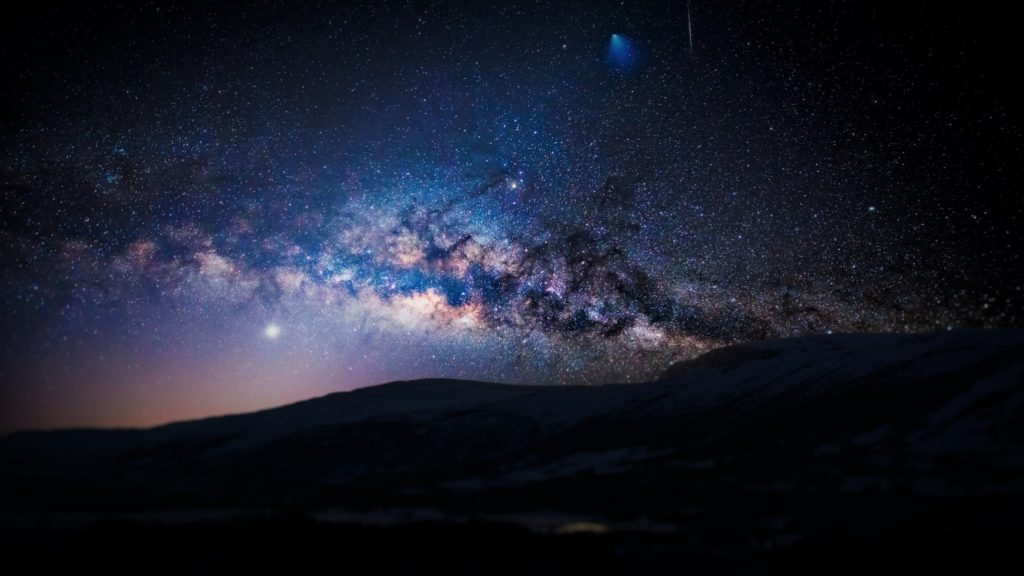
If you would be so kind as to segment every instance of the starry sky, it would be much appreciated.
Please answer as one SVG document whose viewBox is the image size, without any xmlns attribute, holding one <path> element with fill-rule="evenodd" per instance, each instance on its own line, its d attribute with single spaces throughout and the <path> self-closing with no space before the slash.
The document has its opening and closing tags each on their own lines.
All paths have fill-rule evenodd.
<svg viewBox="0 0 1024 576">
<path fill-rule="evenodd" d="M 441 376 L 510 382 L 580 384 L 651 379 L 672 363 L 718 346 L 760 339 L 854 331 L 911 332 L 1022 324 L 1022 91 L 1012 18 L 980 3 L 945 8 L 923 2 L 677 2 L 253 2 L 231 7 L 159 2 L 35 8 L 2 24 L 2 169 L 0 429 L 142 425 L 260 408 L 392 380 Z"/>
</svg>

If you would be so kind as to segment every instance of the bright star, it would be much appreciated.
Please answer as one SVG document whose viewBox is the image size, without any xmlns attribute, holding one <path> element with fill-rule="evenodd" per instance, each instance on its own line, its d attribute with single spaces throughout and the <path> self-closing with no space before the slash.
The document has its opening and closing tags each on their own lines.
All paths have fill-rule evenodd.
<svg viewBox="0 0 1024 576">
<path fill-rule="evenodd" d="M 279 337 L 281 332 L 281 328 L 277 324 L 271 323 L 266 326 L 263 332 L 264 336 L 269 339 L 274 340 Z"/>
</svg>

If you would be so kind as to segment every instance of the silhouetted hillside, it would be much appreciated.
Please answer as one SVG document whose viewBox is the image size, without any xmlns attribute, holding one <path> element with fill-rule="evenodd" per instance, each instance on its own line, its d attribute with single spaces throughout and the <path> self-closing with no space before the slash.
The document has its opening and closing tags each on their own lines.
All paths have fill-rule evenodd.
<svg viewBox="0 0 1024 576">
<path fill-rule="evenodd" d="M 62 527 L 120 530 L 115 526 L 141 522 L 155 530 L 199 522 L 244 530 L 240 517 L 265 527 L 285 512 L 306 530 L 335 530 L 384 535 L 403 526 L 449 535 L 482 522 L 483 532 L 509 530 L 512 540 L 537 543 L 563 532 L 591 532 L 594 546 L 657 546 L 662 556 L 737 561 L 832 546 L 845 549 L 857 542 L 922 545 L 932 541 L 993 544 L 1021 531 L 1024 520 L 1024 331 L 981 331 L 926 335 L 835 335 L 750 344 L 719 350 L 669 369 L 661 380 L 643 384 L 582 387 L 519 386 L 447 380 L 400 382 L 319 398 L 263 412 L 179 423 L 146 430 L 79 430 L 19 433 L 0 439 L 0 507 L 5 529 L 21 535 Z"/>
</svg>

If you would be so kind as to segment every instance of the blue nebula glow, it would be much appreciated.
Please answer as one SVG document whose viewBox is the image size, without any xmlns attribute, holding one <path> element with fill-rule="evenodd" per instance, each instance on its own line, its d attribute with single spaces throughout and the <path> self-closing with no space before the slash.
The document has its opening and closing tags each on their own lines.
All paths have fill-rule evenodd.
<svg viewBox="0 0 1024 576">
<path fill-rule="evenodd" d="M 616 70 L 620 72 L 628 72 L 634 69 L 640 61 L 640 52 L 636 40 L 620 34 L 612 34 L 609 44 L 608 53 L 608 60 L 610 65 Z"/>
</svg>

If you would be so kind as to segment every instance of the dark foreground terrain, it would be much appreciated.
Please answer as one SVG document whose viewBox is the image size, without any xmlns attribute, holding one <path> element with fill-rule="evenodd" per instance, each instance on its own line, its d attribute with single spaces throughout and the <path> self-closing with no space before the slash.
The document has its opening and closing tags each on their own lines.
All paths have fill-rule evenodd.
<svg viewBox="0 0 1024 576">
<path fill-rule="evenodd" d="M 516 386 L 444 380 L 401 382 L 329 396 L 257 413 L 180 423 L 147 430 L 80 430 L 22 433 L 0 438 L 0 528 L 4 556 L 31 560 L 38 567 L 68 563 L 111 570 L 194 572 L 328 567 L 345 572 L 588 572 L 773 571 L 858 572 L 896 568 L 977 572 L 1014 558 L 1024 527 L 1024 331 L 976 331 L 917 336 L 853 335 L 813 337 L 729 347 L 672 368 L 658 382 L 588 387 Z"/>
</svg>

